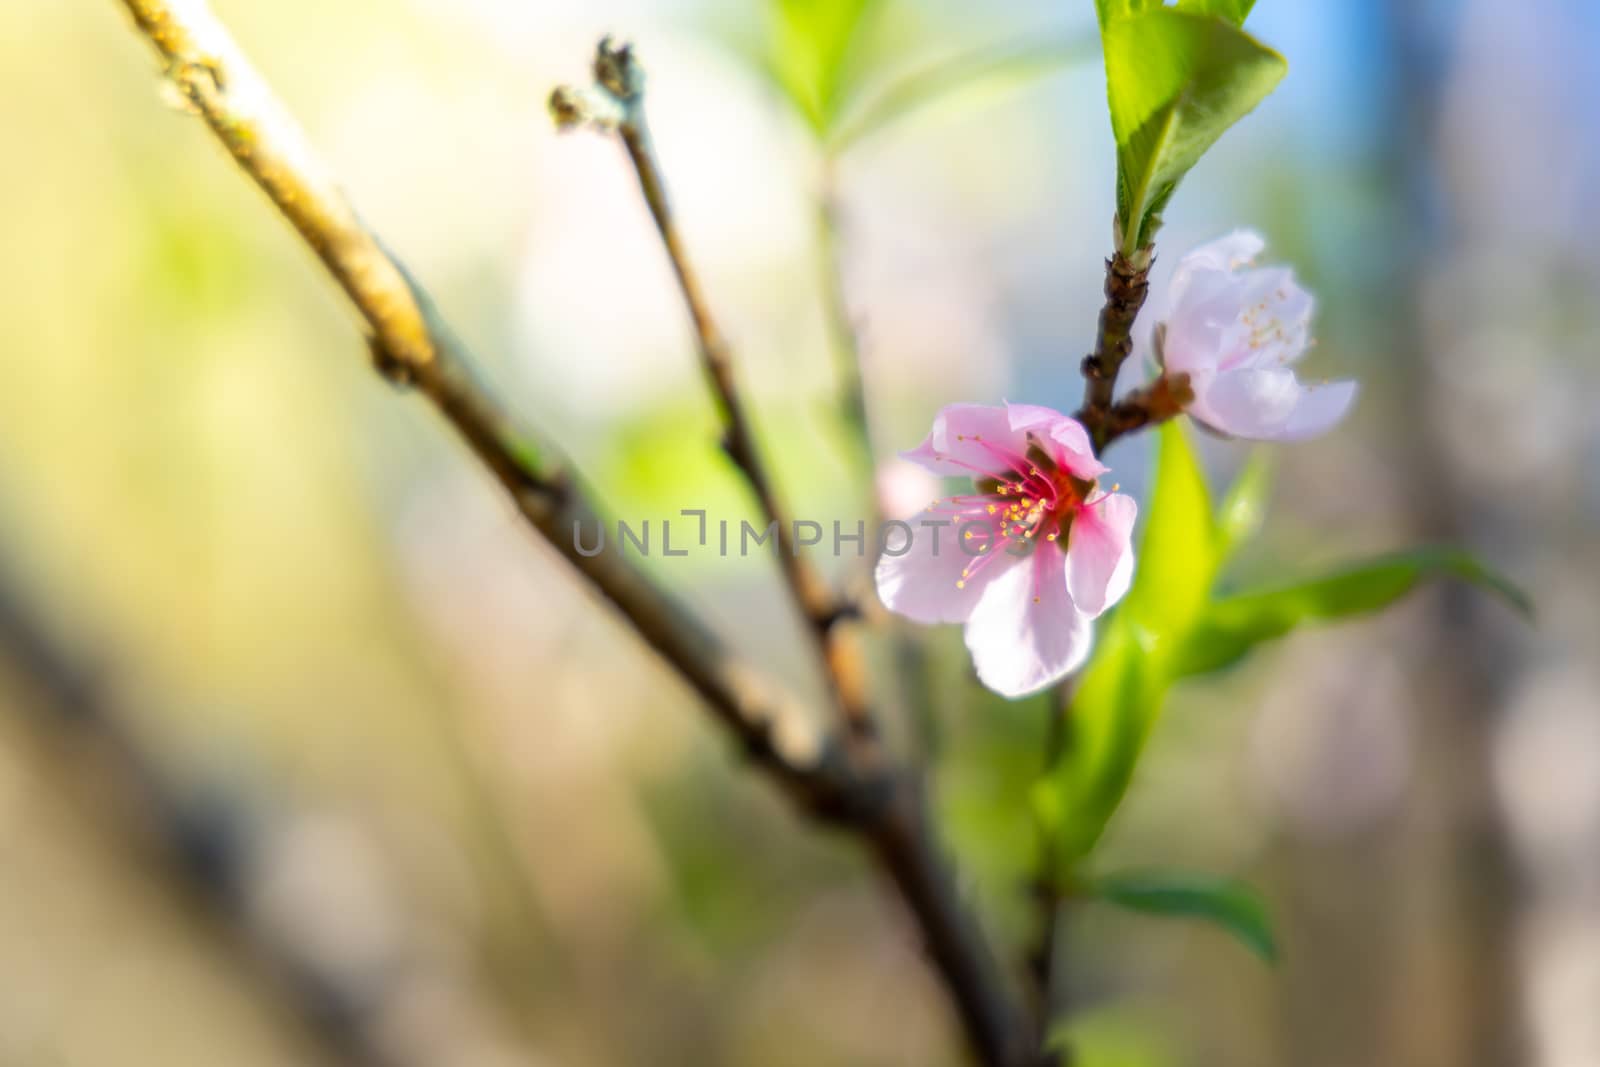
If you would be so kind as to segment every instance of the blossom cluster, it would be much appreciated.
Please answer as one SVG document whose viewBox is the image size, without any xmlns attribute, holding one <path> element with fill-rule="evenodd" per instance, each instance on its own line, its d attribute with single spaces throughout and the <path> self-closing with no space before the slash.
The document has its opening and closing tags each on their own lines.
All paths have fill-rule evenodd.
<svg viewBox="0 0 1600 1067">
<path fill-rule="evenodd" d="M 936 475 L 970 480 L 970 491 L 936 499 L 927 510 L 950 520 L 966 539 L 986 530 L 975 551 L 940 551 L 937 539 L 916 541 L 901 555 L 884 555 L 876 569 L 877 594 L 888 608 L 921 623 L 960 623 L 980 681 L 1008 698 L 1027 695 L 1053 684 L 1085 663 L 1092 646 L 1093 621 L 1121 599 L 1132 583 L 1137 502 L 1114 485 L 1101 487 L 1107 473 L 1082 422 L 1046 407 L 1008 403 L 1001 406 L 953 404 L 940 411 L 925 442 L 902 456 Z M 1300 440 L 1326 431 L 1344 417 L 1356 399 L 1356 382 L 1304 385 L 1294 367 L 1309 348 L 1313 299 L 1286 268 L 1254 268 L 1252 262 L 1265 246 L 1259 235 L 1239 231 L 1184 256 L 1174 273 L 1157 324 L 1141 331 L 1140 351 L 1155 371 L 1186 383 L 1186 413 L 1210 431 L 1229 437 L 1279 441 Z"/>
</svg>

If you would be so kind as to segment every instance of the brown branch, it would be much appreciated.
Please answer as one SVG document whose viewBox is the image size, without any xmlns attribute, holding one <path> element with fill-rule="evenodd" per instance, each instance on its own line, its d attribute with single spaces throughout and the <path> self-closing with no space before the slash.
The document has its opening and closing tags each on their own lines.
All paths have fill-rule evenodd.
<svg viewBox="0 0 1600 1067">
<path fill-rule="evenodd" d="M 1105 302 L 1099 315 L 1095 350 L 1080 363 L 1085 382 L 1084 404 L 1074 415 L 1089 430 L 1096 452 L 1102 452 L 1118 437 L 1177 415 L 1192 398 L 1187 375 L 1162 375 L 1118 402 L 1114 400 L 1117 375 L 1133 351 L 1133 327 L 1148 296 L 1153 247 L 1148 245 L 1129 255 L 1122 251 L 1120 220 L 1117 226 L 1118 250 L 1106 261 Z M 1036 939 L 1026 961 L 1033 981 L 1041 1050 L 1039 1064 L 1057 1067 L 1071 1062 L 1071 1050 L 1043 1051 L 1051 1023 L 1064 1007 L 1062 988 L 1061 915 L 1062 899 L 1056 842 L 1042 831 L 1039 842 L 1039 868 L 1033 887 L 1036 906 Z M 1075 679 L 1067 679 L 1053 692 L 1045 748 L 1045 768 L 1047 772 L 1060 760 L 1066 740 L 1066 722 L 1075 689 Z"/>
<path fill-rule="evenodd" d="M 834 628 L 846 612 L 796 544 L 794 526 L 763 459 L 735 374 L 730 348 L 714 317 L 679 230 L 648 125 L 644 95 L 644 72 L 628 44 L 614 45 L 609 37 L 599 43 L 593 63 L 594 87 L 582 90 L 562 86 L 551 95 L 552 112 L 563 129 L 591 123 L 617 131 L 635 171 L 641 192 L 659 232 L 690 317 L 706 375 L 724 428 L 723 449 L 748 483 L 765 518 L 776 524 L 779 561 L 794 601 L 807 626 L 834 701 L 851 736 L 875 733 L 858 649 Z"/>
<path fill-rule="evenodd" d="M 1103 449 L 1120 437 L 1158 424 L 1180 415 L 1193 400 L 1194 396 L 1187 373 L 1163 373 L 1147 384 L 1129 393 L 1120 401 L 1115 402 L 1099 419 L 1098 448 Z M 1089 416 L 1086 409 L 1076 414 L 1082 422 Z"/>
<path fill-rule="evenodd" d="M 139 29 L 157 47 L 169 74 L 246 173 L 265 191 L 323 261 L 369 326 L 375 365 L 390 381 L 412 385 L 429 397 L 506 489 L 525 518 L 624 615 L 641 637 L 681 674 L 757 763 L 803 811 L 823 820 L 850 826 L 866 840 L 913 913 L 960 1012 L 970 1042 L 982 1063 L 1005 1067 L 1026 1063 L 1032 1041 L 1007 981 L 974 920 L 966 911 L 929 825 L 919 781 L 893 772 L 875 744 L 842 747 L 818 732 L 797 707 L 731 651 L 695 616 L 617 553 L 584 556 L 572 536 L 575 526 L 598 522 L 582 485 L 554 444 L 518 423 L 476 376 L 470 357 L 423 292 L 352 211 L 294 123 L 201 0 L 121 0 Z"/>
<path fill-rule="evenodd" d="M 325 1061 L 353 1067 L 417 1067 L 419 1056 L 382 1037 L 392 1027 L 391 1014 L 406 1010 L 406 983 L 421 977 L 410 965 L 378 972 L 329 953 L 314 913 L 346 905 L 312 895 L 294 915 L 266 916 L 256 898 L 274 839 L 293 832 L 293 819 L 245 791 L 193 783 L 135 727 L 141 715 L 109 681 L 102 654 L 91 655 L 69 643 L 6 560 L 0 559 L 0 672 L 22 683 L 22 699 L 0 701 L 6 712 L 35 713 L 45 733 L 41 740 L 61 756 L 67 783 L 107 805 L 95 811 L 116 843 L 130 846 L 125 860 L 157 860 L 185 914 L 196 919 L 197 930 L 223 940 L 241 965 L 240 975 L 280 1001 L 298 1028 L 319 1040 Z M 411 959 L 410 946 L 400 942 L 385 947 L 394 959 Z"/>
<path fill-rule="evenodd" d="M 967 914 L 930 827 L 920 780 L 890 770 L 867 701 L 858 650 L 835 625 L 843 614 L 791 541 L 792 527 L 763 464 L 734 376 L 728 344 L 715 322 L 676 225 L 662 171 L 651 140 L 643 100 L 643 71 L 627 45 L 615 46 L 607 39 L 600 41 L 593 65 L 595 85 L 584 88 L 560 87 L 551 94 L 551 114 L 564 129 L 588 124 L 617 131 L 633 166 L 690 313 L 707 376 L 725 426 L 724 450 L 746 477 L 766 518 L 778 524 L 780 553 L 793 598 L 808 623 L 849 739 L 845 759 L 863 776 L 879 781 L 884 789 L 881 806 L 863 820 L 878 857 L 922 927 L 930 953 L 956 997 L 973 1044 L 985 1063 L 1024 1063 L 1030 1041 L 1022 1017 L 1011 1002 L 1008 982 L 998 969 L 977 925 Z M 858 369 L 846 378 L 844 401 L 871 470 L 864 399 Z"/>
<path fill-rule="evenodd" d="M 1041 820 L 1038 825 L 1038 866 L 1032 888 L 1036 914 L 1035 939 L 1025 962 L 1033 984 L 1035 1019 L 1038 1029 L 1040 1053 L 1037 1067 L 1066 1067 L 1071 1061 L 1070 1049 L 1049 1050 L 1046 1046 L 1054 1020 L 1064 1014 L 1067 1009 L 1062 941 L 1064 932 L 1061 913 L 1064 905 L 1058 842 Z M 1050 774 L 1064 757 L 1069 740 L 1069 722 L 1077 681 L 1073 676 L 1061 683 L 1051 694 L 1044 746 L 1043 773 Z"/>
<path fill-rule="evenodd" d="M 1081 370 L 1086 380 L 1083 409 L 1077 415 L 1089 430 L 1098 451 L 1110 442 L 1109 427 L 1116 379 L 1133 346 L 1133 326 L 1148 294 L 1148 278 L 1154 250 L 1147 246 L 1128 256 L 1119 250 L 1106 263 L 1105 302 L 1100 314 L 1095 351 L 1082 361 Z"/>
</svg>

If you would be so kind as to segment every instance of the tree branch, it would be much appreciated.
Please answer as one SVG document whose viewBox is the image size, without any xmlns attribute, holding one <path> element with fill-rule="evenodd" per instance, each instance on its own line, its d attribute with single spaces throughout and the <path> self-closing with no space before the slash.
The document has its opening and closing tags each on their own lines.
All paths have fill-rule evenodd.
<svg viewBox="0 0 1600 1067">
<path fill-rule="evenodd" d="M 506 489 L 525 518 L 625 616 L 642 638 L 679 672 L 758 764 L 802 810 L 822 820 L 849 826 L 864 837 L 914 915 L 958 1008 L 971 1044 L 983 1063 L 1006 1067 L 1026 1063 L 1032 1041 L 1008 981 L 962 901 L 929 825 L 919 781 L 894 772 L 875 744 L 845 748 L 817 731 L 797 707 L 731 651 L 695 616 L 616 553 L 584 556 L 571 536 L 574 526 L 598 521 L 580 480 L 554 445 L 518 422 L 477 378 L 470 358 L 425 294 L 352 211 L 294 123 L 201 0 L 122 0 L 137 26 L 158 50 L 171 76 L 232 155 L 296 227 L 334 276 L 369 326 L 375 365 L 390 381 L 414 386 L 429 397 Z"/>
<path fill-rule="evenodd" d="M 1114 403 L 1100 418 L 1099 448 L 1103 449 L 1122 436 L 1153 426 L 1180 415 L 1194 398 L 1188 375 L 1181 372 L 1176 374 L 1162 373 L 1150 382 L 1130 392 L 1121 400 Z M 1080 421 L 1085 413 L 1079 412 Z"/>
<path fill-rule="evenodd" d="M 562 86 L 552 93 L 551 110 L 562 129 L 589 124 L 615 130 L 625 148 L 666 251 L 692 323 L 706 377 L 724 427 L 723 449 L 747 481 L 764 517 L 777 526 L 778 557 L 791 595 L 807 626 L 835 704 L 851 736 L 875 733 L 858 650 L 834 628 L 846 612 L 797 545 L 791 516 L 782 503 L 766 465 L 737 382 L 730 348 L 714 317 L 679 230 L 648 125 L 644 93 L 645 74 L 628 44 L 614 45 L 609 37 L 599 43 L 593 62 L 594 86 L 585 90 Z"/>
<path fill-rule="evenodd" d="M 1071 1060 L 1071 1049 L 1048 1050 L 1046 1046 L 1054 1020 L 1064 1014 L 1067 1007 L 1065 992 L 1065 963 L 1062 950 L 1063 930 L 1062 915 L 1063 899 L 1058 842 L 1041 820 L 1038 825 L 1038 868 L 1032 888 L 1036 910 L 1035 939 L 1025 962 L 1033 983 L 1034 1005 L 1040 1045 L 1039 1067 L 1067 1067 Z M 1068 720 L 1077 683 L 1076 677 L 1070 677 L 1051 692 L 1044 748 L 1043 772 L 1047 774 L 1054 770 L 1065 754 L 1068 741 Z"/>
<path fill-rule="evenodd" d="M 242 973 L 281 1000 L 297 1024 L 320 1042 L 328 1061 L 354 1067 L 420 1067 L 427 1053 L 399 1048 L 385 1037 L 409 1003 L 407 984 L 427 980 L 421 961 L 376 969 L 347 954 L 330 953 L 315 915 L 347 905 L 313 893 L 299 896 L 293 914 L 272 913 L 262 907 L 260 877 L 273 863 L 274 844 L 296 833 L 295 819 L 247 794 L 191 783 L 133 726 L 138 715 L 107 680 L 98 658 L 69 645 L 0 558 L 0 667 L 21 681 L 32 699 L 5 702 L 7 711 L 35 711 L 68 760 L 68 772 L 87 770 L 100 800 L 113 799 L 115 810 L 104 811 L 116 839 L 153 847 L 133 848 L 134 857 L 146 861 L 156 851 L 187 913 L 205 919 L 203 931 L 222 937 L 246 965 Z M 416 955 L 403 939 L 384 945 L 386 958 L 411 961 Z M 145 829 L 155 841 L 137 841 Z M 187 906 L 198 900 L 203 913 Z"/>
<path fill-rule="evenodd" d="M 764 682 L 754 669 L 737 659 L 702 622 L 615 552 L 584 556 L 577 551 L 573 530 L 599 522 L 579 480 L 557 448 L 531 429 L 520 425 L 478 378 L 469 354 L 402 266 L 362 224 L 300 130 L 203 1 L 122 0 L 137 25 L 158 49 L 172 78 L 236 160 L 305 238 L 366 321 L 375 365 L 393 383 L 414 386 L 430 398 L 502 484 L 526 519 L 621 611 L 642 637 L 685 677 L 757 760 L 809 807 L 837 805 L 851 785 L 825 740 L 805 722 L 804 711 Z"/>
<path fill-rule="evenodd" d="M 1133 347 L 1133 328 L 1148 295 L 1153 246 L 1147 245 L 1129 256 L 1121 250 L 1121 223 L 1116 224 L 1118 250 L 1106 262 L 1105 301 L 1099 316 L 1095 350 L 1082 361 L 1081 370 L 1085 380 L 1084 404 L 1074 415 L 1089 430 L 1096 452 L 1101 452 L 1120 436 L 1178 415 L 1193 397 L 1187 376 L 1163 374 L 1118 402 L 1114 400 L 1116 380 Z M 1062 1007 L 1061 896 L 1056 843 L 1044 832 L 1039 839 L 1039 871 L 1033 888 L 1037 909 L 1036 939 L 1027 960 L 1033 980 L 1041 1046 L 1048 1037 L 1051 1023 Z M 1053 690 L 1045 748 L 1045 767 L 1048 772 L 1060 760 L 1065 742 L 1065 718 L 1069 713 L 1077 680 L 1069 678 Z M 1041 1051 L 1040 1063 L 1049 1067 L 1071 1063 L 1071 1050 Z"/>
<path fill-rule="evenodd" d="M 1081 369 L 1086 381 L 1083 407 L 1077 415 L 1090 432 L 1098 451 L 1110 441 L 1110 419 L 1116 380 L 1121 367 L 1133 350 L 1133 325 L 1148 295 L 1148 274 L 1153 261 L 1153 247 L 1147 246 L 1127 257 L 1120 249 L 1106 262 L 1105 303 L 1100 314 L 1095 351 L 1082 361 Z"/>
</svg>

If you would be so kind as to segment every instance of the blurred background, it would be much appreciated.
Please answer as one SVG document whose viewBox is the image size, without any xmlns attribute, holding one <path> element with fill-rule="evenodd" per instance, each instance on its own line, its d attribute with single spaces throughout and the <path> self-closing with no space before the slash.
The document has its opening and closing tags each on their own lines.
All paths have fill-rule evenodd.
<svg viewBox="0 0 1600 1067">
<path fill-rule="evenodd" d="M 673 677 L 528 533 L 438 417 L 371 375 L 351 311 L 292 232 L 168 92 L 118 3 L 0 5 L 0 9 L 0 1065 L 536 1064 L 923 1065 L 962 1063 L 959 1037 L 909 928 L 851 843 L 805 828 L 739 762 Z M 1229 675 L 1176 690 L 1105 849 L 1116 862 L 1191 866 L 1250 878 L 1270 902 L 1284 958 L 1271 970 L 1211 930 L 1081 908 L 1067 937 L 1084 1067 L 1600 1064 L 1600 367 L 1600 226 L 1587 205 L 1599 175 L 1600 9 L 1559 0 L 1263 0 L 1248 27 L 1290 59 L 1288 81 L 1200 164 L 1166 214 L 1157 279 L 1186 248 L 1239 226 L 1256 226 L 1320 297 L 1315 373 L 1363 379 L 1359 410 L 1330 438 L 1281 450 L 1274 510 L 1241 568 L 1267 575 L 1430 539 L 1464 543 L 1531 592 L 1540 613 L 1532 628 L 1475 592 L 1435 587 L 1376 620 L 1298 634 Z M 822 519 L 860 515 L 864 497 L 833 402 L 830 237 L 861 351 L 879 458 L 915 444 L 942 403 L 1008 397 L 1074 408 L 1111 240 L 1113 156 L 1089 0 L 884 0 L 843 64 L 854 100 L 976 49 L 1024 44 L 1030 55 L 854 139 L 830 164 L 773 55 L 773 16 L 761 3 L 514 0 L 216 0 L 214 7 L 310 132 L 366 219 L 426 282 L 514 404 L 565 443 L 619 516 L 750 515 L 741 485 L 722 459 L 681 305 L 626 162 L 608 139 L 554 134 L 544 100 L 557 82 L 581 81 L 600 32 L 631 37 L 650 72 L 650 110 L 687 239 L 730 336 L 793 511 Z M 1007 945 L 1027 937 L 1028 784 L 1039 763 L 1046 705 L 989 699 L 971 681 L 955 628 L 927 634 L 936 696 L 914 733 L 935 751 L 937 799 L 972 894 Z M 692 556 L 648 565 L 797 686 L 814 685 L 770 560 Z M 1134 438 L 1109 457 L 1126 487 L 1145 485 L 1149 443 Z M 1204 441 L 1219 486 L 1247 452 Z"/>
</svg>

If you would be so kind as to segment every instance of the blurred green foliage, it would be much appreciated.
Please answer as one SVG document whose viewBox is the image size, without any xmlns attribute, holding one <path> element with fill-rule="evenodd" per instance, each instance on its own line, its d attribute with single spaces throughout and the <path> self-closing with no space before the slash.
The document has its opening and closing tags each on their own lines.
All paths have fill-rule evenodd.
<svg viewBox="0 0 1600 1067">
<path fill-rule="evenodd" d="M 771 0 L 772 38 L 766 61 L 771 76 L 820 139 L 831 130 L 860 73 L 861 65 L 855 62 L 855 45 L 866 23 L 881 6 L 881 0 Z"/>
<path fill-rule="evenodd" d="M 1187 639 L 1178 672 L 1186 676 L 1224 668 L 1239 662 L 1258 644 L 1286 635 L 1301 624 L 1370 613 L 1393 603 L 1427 577 L 1453 577 L 1488 588 L 1525 615 L 1531 615 L 1532 605 L 1521 591 L 1465 551 L 1447 548 L 1421 548 L 1396 553 L 1344 567 L 1331 574 L 1260 591 L 1247 591 L 1219 597 L 1211 603 Z"/>
<path fill-rule="evenodd" d="M 1156 871 L 1137 871 L 1104 875 L 1091 880 L 1084 889 L 1095 897 L 1131 911 L 1154 916 L 1203 919 L 1225 929 L 1269 964 L 1277 960 L 1277 948 L 1265 904 L 1252 886 L 1237 880 L 1184 872 Z"/>
<path fill-rule="evenodd" d="M 1155 1039 L 1137 1017 L 1113 1008 L 1099 1007 L 1078 1014 L 1069 1020 L 1058 1022 L 1050 1032 L 1050 1046 L 1056 1049 L 1070 1049 L 1073 1062 L 1084 1067 L 1167 1067 L 1181 1061 L 1164 1045 Z"/>
<path fill-rule="evenodd" d="M 1127 788 L 1144 741 L 1174 677 L 1173 671 L 1187 634 L 1204 605 L 1219 564 L 1218 537 L 1209 494 L 1200 466 L 1180 427 L 1170 423 L 1162 429 L 1155 487 L 1141 514 L 1143 534 L 1133 586 L 1124 600 L 1100 627 L 1095 655 L 1080 677 L 1067 721 L 1063 756 L 1035 791 L 1035 806 L 1046 833 L 1058 843 L 1060 860 L 1071 870 L 1097 842 Z"/>
<path fill-rule="evenodd" d="M 837 156 L 858 142 L 935 103 L 982 84 L 997 85 L 1018 82 L 1092 59 L 1098 53 L 1098 40 L 1090 34 L 1031 34 L 1021 39 L 992 41 L 919 63 L 906 64 L 904 57 L 938 45 L 942 34 L 928 26 L 926 13 L 885 0 L 768 0 L 768 33 L 764 42 L 743 48 L 793 107 L 828 154 Z"/>
<path fill-rule="evenodd" d="M 1154 488 L 1143 514 L 1144 533 L 1132 589 L 1101 629 L 1097 650 L 1081 676 L 1063 727 L 1066 739 L 1061 758 L 1036 785 L 1032 803 L 1061 869 L 1046 874 L 1069 886 L 1083 882 L 1081 869 L 1127 792 L 1145 742 L 1174 682 L 1236 663 L 1262 642 L 1283 636 L 1302 623 L 1369 613 L 1390 605 L 1427 577 L 1452 576 L 1484 586 L 1526 611 L 1524 595 L 1465 551 L 1428 548 L 1392 554 L 1337 570 L 1327 576 L 1257 592 L 1217 593 L 1217 578 L 1237 550 L 1261 525 L 1271 479 L 1262 460 L 1250 462 L 1216 511 L 1196 455 L 1178 424 L 1162 427 Z M 1142 910 L 1193 915 L 1221 922 L 1266 956 L 1272 955 L 1264 913 L 1234 885 L 1182 875 L 1164 889 L 1158 881 L 1140 883 L 1138 893 L 1119 881 L 1086 883 L 1116 903 Z"/>
</svg>

